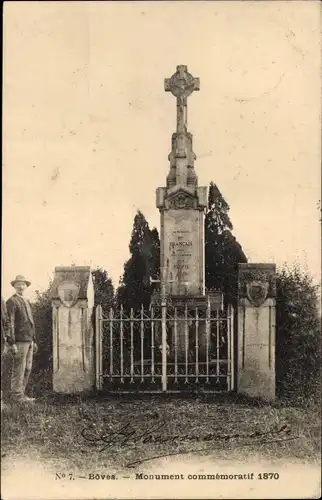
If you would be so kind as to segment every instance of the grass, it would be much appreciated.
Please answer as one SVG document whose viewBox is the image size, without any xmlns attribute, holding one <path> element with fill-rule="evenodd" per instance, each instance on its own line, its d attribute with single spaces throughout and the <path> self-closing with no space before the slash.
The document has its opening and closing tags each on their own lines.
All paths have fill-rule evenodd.
<svg viewBox="0 0 322 500">
<path fill-rule="evenodd" d="M 143 396 L 139 398 L 119 397 L 62 399 L 44 396 L 33 406 L 20 406 L 9 405 L 2 413 L 2 471 L 10 468 L 16 456 L 21 460 L 41 461 L 50 470 L 70 470 L 79 473 L 108 470 L 112 472 L 123 470 L 129 463 L 159 455 L 193 452 L 222 460 L 240 461 L 263 459 L 273 462 L 277 460 L 318 464 L 320 459 L 320 407 L 316 405 L 309 408 L 299 408 L 278 404 L 271 405 L 238 397 L 234 395 L 213 395 L 200 397 L 173 397 Z M 105 451 L 100 451 L 101 443 L 92 443 L 84 439 L 80 433 L 85 427 L 97 436 L 115 431 L 129 423 L 139 434 L 148 433 L 162 424 L 162 430 L 153 432 L 165 436 L 180 436 L 176 440 L 163 443 L 126 442 L 122 444 L 118 438 Z M 279 436 L 280 442 L 263 442 L 263 437 L 241 437 L 255 432 L 264 433 L 279 428 L 285 424 L 289 427 L 289 436 L 296 438 L 288 441 L 284 432 Z M 210 433 L 222 436 L 241 434 L 226 440 L 211 442 L 201 442 L 188 436 L 203 436 Z M 207 451 L 195 452 L 206 447 Z"/>
</svg>

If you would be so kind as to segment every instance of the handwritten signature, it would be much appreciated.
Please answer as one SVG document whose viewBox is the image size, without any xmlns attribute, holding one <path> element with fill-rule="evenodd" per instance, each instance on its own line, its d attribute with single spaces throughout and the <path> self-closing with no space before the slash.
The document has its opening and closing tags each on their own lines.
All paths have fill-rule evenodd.
<svg viewBox="0 0 322 500">
<path fill-rule="evenodd" d="M 132 424 L 128 423 L 113 431 L 105 431 L 98 433 L 96 429 L 92 427 L 87 427 L 82 430 L 81 434 L 85 441 L 100 446 L 99 451 L 102 452 L 115 445 L 125 446 L 132 444 L 137 444 L 146 445 L 150 443 L 157 444 L 194 442 L 199 443 L 212 443 L 211 447 L 186 451 L 178 451 L 136 461 L 126 465 L 133 468 L 136 464 L 166 456 L 183 454 L 201 451 L 206 451 L 214 448 L 214 443 L 222 441 L 227 442 L 234 439 L 243 440 L 252 440 L 248 443 L 243 441 L 243 446 L 248 446 L 256 442 L 263 444 L 295 439 L 295 437 L 289 437 L 291 430 L 288 424 L 284 424 L 277 428 L 269 429 L 264 432 L 260 431 L 255 431 L 247 434 L 235 433 L 231 434 L 209 433 L 202 435 L 193 434 L 173 435 L 168 435 L 164 432 L 165 422 L 158 422 L 150 428 L 141 432 L 134 428 Z"/>
</svg>

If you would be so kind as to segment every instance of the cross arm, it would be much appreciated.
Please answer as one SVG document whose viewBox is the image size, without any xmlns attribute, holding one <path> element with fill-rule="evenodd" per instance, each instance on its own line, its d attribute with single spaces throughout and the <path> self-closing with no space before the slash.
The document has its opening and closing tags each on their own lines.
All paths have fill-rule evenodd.
<svg viewBox="0 0 322 500">
<path fill-rule="evenodd" d="M 200 78 L 194 78 L 193 83 L 192 81 L 193 86 L 193 90 L 195 91 L 199 91 L 200 89 Z"/>
<path fill-rule="evenodd" d="M 164 87 L 165 91 L 171 91 L 172 89 L 171 85 L 170 78 L 166 78 L 164 81 Z"/>
<path fill-rule="evenodd" d="M 199 78 L 195 78 L 190 82 L 186 84 L 185 84 L 182 90 L 183 94 L 187 94 L 188 95 L 194 91 L 199 91 L 200 89 L 200 80 Z M 175 94 L 173 95 L 176 95 L 173 83 L 172 84 L 171 78 L 166 78 L 164 81 L 164 88 L 166 92 L 171 92 Z"/>
</svg>

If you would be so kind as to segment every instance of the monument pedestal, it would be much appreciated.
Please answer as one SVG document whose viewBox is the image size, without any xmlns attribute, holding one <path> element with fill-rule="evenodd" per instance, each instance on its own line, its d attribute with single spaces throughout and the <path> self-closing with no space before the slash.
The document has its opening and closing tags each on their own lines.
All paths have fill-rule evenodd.
<svg viewBox="0 0 322 500">
<path fill-rule="evenodd" d="M 94 295 L 90 267 L 56 267 L 55 276 L 51 290 L 53 322 L 53 390 L 58 393 L 73 394 L 93 390 L 95 382 L 95 375 L 93 341 L 94 335 L 92 321 L 92 312 L 94 304 Z"/>
<path fill-rule="evenodd" d="M 207 336 L 206 319 L 207 312 L 218 310 L 222 309 L 222 294 L 220 292 L 207 295 L 185 296 L 170 296 L 170 304 L 177 309 L 177 329 L 176 342 L 178 357 L 184 357 L 186 352 L 187 340 L 190 347 L 198 338 L 199 354 L 201 358 L 206 356 L 207 344 L 210 345 L 210 340 Z M 174 336 L 172 330 L 172 344 L 174 344 Z"/>
<path fill-rule="evenodd" d="M 238 392 L 268 400 L 275 400 L 275 319 L 276 315 L 275 308 L 275 264 L 239 264 L 239 291 L 238 314 Z"/>
<path fill-rule="evenodd" d="M 223 295 L 219 292 L 215 292 L 205 295 L 186 296 L 176 295 L 168 296 L 167 305 L 167 309 L 170 317 L 167 318 L 167 343 L 170 349 L 169 355 L 169 359 L 173 358 L 176 351 L 178 360 L 186 358 L 186 352 L 190 350 L 193 344 L 195 351 L 195 343 L 197 338 L 199 349 L 199 353 L 201 358 L 206 356 L 207 344 L 210 345 L 210 339 L 207 340 L 206 318 L 212 312 L 222 310 L 223 302 Z M 151 305 L 159 307 L 161 303 L 160 294 L 155 292 L 151 301 Z"/>
</svg>

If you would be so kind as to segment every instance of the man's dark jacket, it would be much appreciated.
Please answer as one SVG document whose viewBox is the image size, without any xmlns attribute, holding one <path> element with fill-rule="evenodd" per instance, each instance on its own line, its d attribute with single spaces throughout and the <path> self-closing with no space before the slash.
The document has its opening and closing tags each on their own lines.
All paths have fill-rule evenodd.
<svg viewBox="0 0 322 500">
<path fill-rule="evenodd" d="M 10 326 L 10 333 L 8 341 L 11 344 L 18 342 L 26 342 L 35 341 L 35 329 L 33 317 L 30 304 L 27 300 L 15 294 L 7 302 L 7 310 L 9 318 Z"/>
</svg>

